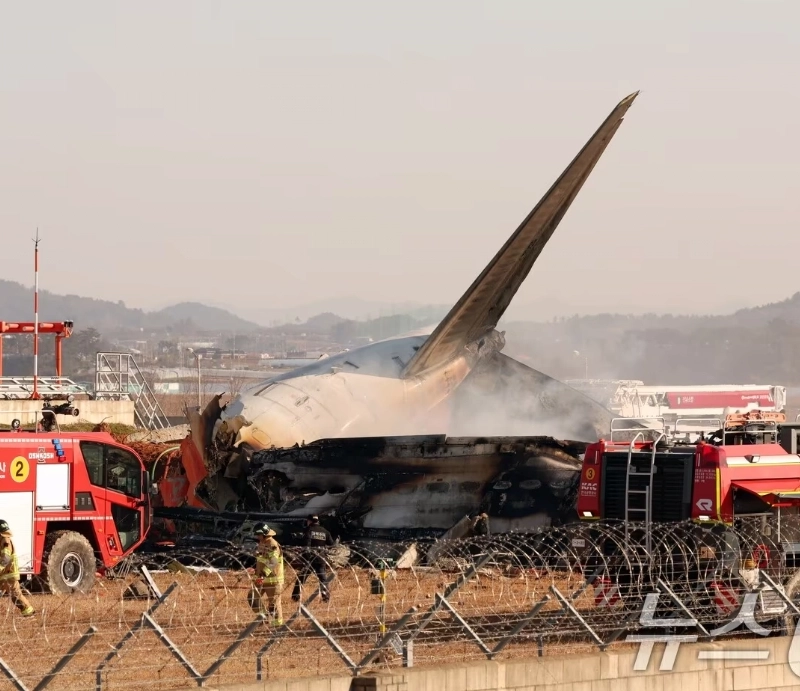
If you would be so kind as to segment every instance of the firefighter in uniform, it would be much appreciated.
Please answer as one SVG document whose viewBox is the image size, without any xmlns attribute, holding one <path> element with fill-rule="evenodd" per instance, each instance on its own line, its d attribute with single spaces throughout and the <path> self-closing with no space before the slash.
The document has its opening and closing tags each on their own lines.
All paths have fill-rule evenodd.
<svg viewBox="0 0 800 691">
<path fill-rule="evenodd" d="M 489 536 L 489 526 L 488 515 L 484 512 L 478 515 L 473 521 L 472 526 L 472 531 L 474 536 Z"/>
<path fill-rule="evenodd" d="M 488 514 L 482 512 L 472 518 L 469 525 L 469 528 L 465 536 L 469 538 L 481 538 L 486 537 L 490 534 L 489 527 L 489 519 Z M 484 553 L 486 549 L 484 540 L 472 540 L 467 545 L 467 550 L 472 556 L 476 557 Z"/>
<path fill-rule="evenodd" d="M 0 590 L 9 594 L 15 605 L 24 617 L 32 616 L 35 612 L 33 607 L 23 594 L 21 589 L 17 555 L 12 540 L 12 535 L 9 524 L 4 520 L 0 520 Z"/>
<path fill-rule="evenodd" d="M 321 598 L 325 602 L 330 601 L 330 594 L 328 583 L 327 565 L 324 555 L 320 553 L 321 548 L 334 545 L 334 541 L 329 531 L 320 525 L 319 516 L 313 515 L 306 520 L 306 529 L 304 535 L 304 546 L 314 548 L 303 553 L 304 564 L 298 572 L 292 595 L 292 600 L 300 601 L 302 586 L 313 571 L 317 576 Z"/>
<path fill-rule="evenodd" d="M 272 626 L 279 626 L 283 625 L 281 595 L 284 585 L 284 561 L 281 546 L 273 537 L 277 534 L 265 524 L 253 532 L 259 541 L 256 552 L 255 587 L 258 594 L 259 608 L 263 612 L 263 598 L 267 600 L 268 610 L 272 617 Z"/>
</svg>

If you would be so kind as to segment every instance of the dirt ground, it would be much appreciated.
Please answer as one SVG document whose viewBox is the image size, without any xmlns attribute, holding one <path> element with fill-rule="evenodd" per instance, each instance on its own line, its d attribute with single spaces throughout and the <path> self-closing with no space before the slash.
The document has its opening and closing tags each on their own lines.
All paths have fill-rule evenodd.
<svg viewBox="0 0 800 691">
<path fill-rule="evenodd" d="M 99 581 L 90 594 L 61 597 L 47 594 L 31 595 L 39 614 L 32 619 L 22 619 L 6 598 L 0 600 L 0 616 L 4 632 L 0 645 L 0 657 L 28 688 L 34 688 L 83 635 L 91 632 L 88 641 L 59 673 L 51 689 L 95 689 L 96 669 L 108 658 L 99 675 L 103 689 L 139 689 L 144 678 L 152 689 L 177 689 L 192 684 L 192 673 L 171 654 L 167 646 L 174 644 L 197 673 L 203 676 L 256 617 L 247 602 L 250 581 L 247 572 L 205 573 L 156 573 L 153 577 L 163 593 L 172 582 L 179 585 L 152 616 L 167 638 L 161 639 L 153 627 L 138 627 L 153 601 L 123 599 L 122 593 L 131 581 Z M 450 598 L 451 606 L 492 649 L 554 584 L 566 597 L 579 588 L 583 581 L 575 574 L 554 579 L 528 570 L 505 574 L 487 569 Z M 314 618 L 334 637 L 346 655 L 356 664 L 370 651 L 380 632 L 379 597 L 370 593 L 371 571 L 347 567 L 339 571 L 331 587 L 331 602 L 313 601 L 308 607 Z M 263 679 L 347 673 L 347 665 L 307 617 L 299 616 L 284 629 L 284 633 L 263 656 Z M 502 651 L 500 657 L 536 656 L 540 645 L 539 634 L 544 634 L 543 655 L 584 652 L 593 649 L 580 623 L 574 617 L 558 613 L 554 600 Z M 419 610 L 410 623 L 418 623 L 434 602 L 434 595 L 458 578 L 458 573 L 407 570 L 393 572 L 387 582 L 385 617 L 388 628 L 414 605 Z M 443 608 L 415 640 L 414 666 L 487 658 L 449 612 Z M 255 682 L 257 656 L 276 630 L 260 621 L 252 633 L 209 679 L 209 683 Z M 619 623 L 619 618 L 595 609 L 591 590 L 574 601 L 579 610 L 592 610 L 592 623 L 604 639 Z M 282 600 L 285 621 L 297 612 L 297 606 L 289 597 L 295 577 L 289 568 Z M 385 656 L 370 667 L 400 666 L 401 658 L 390 648 Z M 304 601 L 317 586 L 313 575 L 303 592 Z M 0 690 L 15 688 L 3 677 Z"/>
</svg>

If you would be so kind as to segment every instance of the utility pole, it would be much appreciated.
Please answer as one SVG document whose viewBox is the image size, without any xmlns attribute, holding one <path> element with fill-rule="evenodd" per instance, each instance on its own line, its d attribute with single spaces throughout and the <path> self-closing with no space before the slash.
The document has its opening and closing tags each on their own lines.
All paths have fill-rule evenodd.
<svg viewBox="0 0 800 691">
<path fill-rule="evenodd" d="M 34 241 L 35 248 L 34 257 L 34 271 L 35 275 L 34 292 L 34 325 L 33 346 L 34 362 L 33 385 L 33 392 L 32 397 L 35 401 L 39 399 L 38 388 L 38 347 L 39 343 L 38 294 L 38 245 L 40 240 L 37 226 L 36 234 Z"/>
<path fill-rule="evenodd" d="M 198 410 L 202 410 L 202 401 L 201 378 L 201 374 L 200 361 L 201 355 L 195 352 L 191 347 L 186 350 L 193 355 L 196 361 L 197 373 L 197 384 L 198 388 L 197 397 L 197 402 Z"/>
</svg>

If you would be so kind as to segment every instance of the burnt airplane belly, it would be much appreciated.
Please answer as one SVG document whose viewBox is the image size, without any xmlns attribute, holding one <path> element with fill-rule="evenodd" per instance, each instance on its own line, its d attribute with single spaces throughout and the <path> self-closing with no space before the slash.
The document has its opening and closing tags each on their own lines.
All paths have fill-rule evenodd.
<svg viewBox="0 0 800 691">
<path fill-rule="evenodd" d="M 283 449 L 257 454 L 251 484 L 262 487 L 268 477 L 281 485 L 281 501 L 264 508 L 270 510 L 286 510 L 285 497 L 293 497 L 292 510 L 297 510 L 297 497 L 306 497 L 307 506 L 332 508 L 341 517 L 355 516 L 359 529 L 367 530 L 431 529 L 446 530 L 467 514 L 483 509 L 493 517 L 506 519 L 519 527 L 545 525 L 555 518 L 561 519 L 572 510 L 580 467 L 579 461 L 561 450 L 554 451 L 555 457 L 535 446 L 525 449 L 525 442 L 507 443 L 488 440 L 446 440 L 442 437 L 364 439 L 326 440 L 295 449 Z"/>
<path fill-rule="evenodd" d="M 426 459 L 413 459 L 405 473 L 398 474 L 396 484 L 389 481 L 390 474 L 377 476 L 374 481 L 366 483 L 362 500 L 372 508 L 364 517 L 363 528 L 384 530 L 405 526 L 412 528 L 447 530 L 465 515 L 484 509 L 494 519 L 504 519 L 520 527 L 533 527 L 550 524 L 553 518 L 561 518 L 570 512 L 573 502 L 572 491 L 577 485 L 580 469 L 563 465 L 541 456 L 532 456 L 520 463 L 501 454 L 477 454 L 446 459 L 424 470 Z M 414 473 L 414 466 L 420 469 Z"/>
<path fill-rule="evenodd" d="M 364 517 L 362 525 L 364 529 L 390 530 L 404 528 L 447 530 L 465 515 L 473 513 L 480 505 L 487 482 L 486 475 L 478 472 L 438 476 L 418 476 L 412 480 L 403 482 L 395 487 L 364 493 L 363 501 L 372 508 Z"/>
</svg>

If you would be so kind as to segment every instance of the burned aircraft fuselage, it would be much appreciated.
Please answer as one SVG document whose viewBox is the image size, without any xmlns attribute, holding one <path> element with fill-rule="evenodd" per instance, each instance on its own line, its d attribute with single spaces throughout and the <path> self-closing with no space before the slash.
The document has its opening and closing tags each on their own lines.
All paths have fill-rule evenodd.
<svg viewBox="0 0 800 691">
<path fill-rule="evenodd" d="M 366 345 L 265 381 L 243 391 L 224 407 L 217 396 L 204 411 L 190 415 L 191 437 L 181 446 L 188 506 L 219 511 L 234 509 L 276 511 L 282 514 L 335 512 L 351 531 L 376 534 L 397 529 L 448 531 L 467 512 L 485 509 L 495 529 L 534 528 L 567 518 L 573 511 L 570 498 L 581 467 L 574 451 L 551 437 L 528 436 L 541 433 L 590 442 L 609 427 L 611 414 L 589 398 L 503 355 L 504 335 L 498 329 L 499 321 L 614 136 L 636 96 L 634 92 L 618 104 L 433 331 Z M 465 439 L 438 437 L 389 438 L 385 436 L 435 433 L 496 436 Z"/>
<path fill-rule="evenodd" d="M 559 441 L 549 437 L 515 437 L 449 438 L 443 436 L 379 437 L 324 440 L 293 448 L 258 451 L 251 458 L 247 479 L 248 489 L 239 510 L 279 514 L 287 518 L 302 517 L 312 513 L 334 516 L 341 532 L 350 538 L 363 537 L 390 538 L 442 534 L 465 516 L 484 510 L 490 515 L 492 531 L 529 530 L 573 520 L 583 443 Z"/>
</svg>

